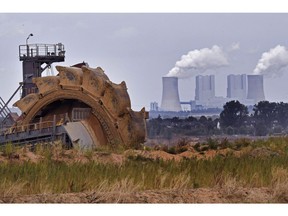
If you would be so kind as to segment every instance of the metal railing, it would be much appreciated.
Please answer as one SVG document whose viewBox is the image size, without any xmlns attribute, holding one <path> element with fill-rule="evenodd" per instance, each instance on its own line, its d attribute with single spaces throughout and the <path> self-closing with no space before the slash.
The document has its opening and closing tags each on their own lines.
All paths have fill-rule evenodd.
<svg viewBox="0 0 288 216">
<path fill-rule="evenodd" d="M 16 124 L 8 128 L 1 128 L 0 130 L 0 134 L 11 134 L 16 133 L 27 132 L 35 130 L 46 130 L 50 131 L 50 128 L 52 128 L 56 126 L 55 122 L 51 121 L 47 121 L 43 122 L 35 123 L 24 125 L 18 125 Z"/>
<path fill-rule="evenodd" d="M 21 58 L 25 57 L 46 56 L 64 56 L 65 54 L 64 45 L 61 43 L 57 43 L 59 44 L 34 44 L 20 45 L 19 48 L 19 57 Z"/>
<path fill-rule="evenodd" d="M 63 125 L 71 121 L 67 113 L 62 113 L 64 114 L 60 114 L 48 116 L 44 117 L 50 121 L 42 121 L 42 116 L 38 122 L 28 124 L 24 125 L 17 125 L 16 121 L 11 127 L 5 128 L 0 128 L 0 145 L 10 142 L 15 143 L 21 143 L 36 142 L 42 139 L 46 139 L 53 142 L 57 139 L 61 139 L 66 140 L 67 133 L 64 128 Z M 74 108 L 71 114 L 72 116 L 72 121 L 80 121 L 87 118 L 91 112 L 91 108 Z M 70 145 L 69 142 L 65 141 L 65 143 Z M 53 119 L 53 121 L 50 120 Z"/>
</svg>

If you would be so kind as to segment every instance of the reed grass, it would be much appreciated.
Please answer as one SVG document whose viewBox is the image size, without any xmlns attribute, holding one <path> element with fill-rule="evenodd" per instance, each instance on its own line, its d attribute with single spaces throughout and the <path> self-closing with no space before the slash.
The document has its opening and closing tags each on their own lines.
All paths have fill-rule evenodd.
<svg viewBox="0 0 288 216">
<path fill-rule="evenodd" d="M 279 183 L 275 179 L 275 169 L 282 167 L 287 167 L 288 161 L 286 157 L 263 159 L 245 157 L 235 158 L 232 157 L 224 158 L 217 157 L 211 160 L 198 160 L 194 159 L 184 160 L 180 162 L 170 161 L 165 162 L 160 160 L 156 161 L 148 161 L 130 160 L 121 165 L 111 164 L 101 164 L 94 161 L 86 163 L 79 163 L 67 164 L 63 162 L 49 161 L 49 160 L 38 163 L 25 162 L 22 164 L 0 164 L 0 193 L 2 196 L 20 194 L 57 193 L 79 192 L 90 191 L 128 191 L 143 190 L 166 189 L 188 189 L 202 187 L 215 187 L 227 183 L 227 179 L 232 179 L 240 185 L 237 186 L 254 187 L 269 187 L 286 183 L 283 179 Z"/>
<path fill-rule="evenodd" d="M 125 162 L 120 164 L 106 163 L 99 163 L 92 159 L 92 152 L 85 153 L 89 160 L 87 163 L 76 162 L 68 163 L 51 159 L 53 154 L 49 148 L 38 147 L 37 153 L 43 155 L 45 159 L 37 163 L 33 163 L 28 161 L 21 163 L 0 163 L 0 196 L 28 195 L 32 194 L 55 193 L 86 192 L 90 191 L 107 192 L 130 192 L 148 190 L 177 189 L 177 190 L 197 188 L 207 188 L 222 187 L 226 188 L 227 193 L 233 193 L 234 187 L 268 187 L 275 188 L 275 192 L 274 196 L 275 200 L 283 199 L 283 194 L 288 194 L 288 160 L 287 154 L 281 154 L 276 157 L 251 157 L 247 154 L 237 157 L 230 155 L 225 157 L 217 156 L 208 160 L 201 160 L 194 158 L 177 161 L 172 160 L 168 161 L 164 161 L 160 159 L 154 160 L 148 160 L 142 157 L 129 157 Z M 285 140 L 280 141 L 276 139 L 250 143 L 256 147 L 263 146 L 269 146 L 277 150 L 281 150 L 285 151 L 288 141 L 285 137 Z M 5 151 L 12 154 L 13 150 L 10 145 Z M 61 157 L 61 148 L 58 152 L 58 157 Z"/>
</svg>

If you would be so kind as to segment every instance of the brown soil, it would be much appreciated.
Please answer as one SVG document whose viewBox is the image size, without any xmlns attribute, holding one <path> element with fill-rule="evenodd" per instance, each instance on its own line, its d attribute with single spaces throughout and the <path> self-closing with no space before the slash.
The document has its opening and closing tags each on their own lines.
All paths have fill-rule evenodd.
<svg viewBox="0 0 288 216">
<path fill-rule="evenodd" d="M 77 193 L 55 194 L 41 194 L 25 196 L 10 197 L 0 198 L 0 203 L 272 203 L 279 202 L 279 200 L 275 200 L 272 195 L 272 191 L 266 188 L 239 188 L 228 194 L 225 189 L 216 189 L 198 188 L 200 189 L 180 190 L 158 190 L 138 192 L 131 192 L 127 193 L 123 192 L 111 192 L 105 193 L 101 192 Z"/>
<path fill-rule="evenodd" d="M 229 148 L 214 150 L 209 149 L 207 150 L 198 152 L 188 146 L 188 150 L 181 153 L 175 154 L 170 154 L 165 151 L 161 150 L 133 150 L 131 149 L 121 153 L 117 153 L 101 151 L 96 151 L 85 153 L 78 150 L 73 149 L 69 150 L 58 149 L 56 148 L 52 150 L 52 160 L 65 162 L 68 163 L 73 163 L 77 162 L 86 163 L 92 161 L 96 161 L 100 163 L 111 163 L 122 164 L 129 157 L 135 157 L 139 156 L 145 158 L 153 160 L 160 159 L 165 161 L 170 160 L 180 161 L 183 159 L 191 158 L 204 159 L 210 159 L 216 156 L 220 156 L 225 157 L 228 155 L 232 155 L 236 157 L 239 157 L 244 154 L 248 155 L 252 157 L 270 157 L 277 156 L 280 154 L 267 148 L 258 148 L 252 149 L 249 147 L 245 147 L 240 150 L 233 150 Z M 45 152 L 39 153 L 32 152 L 25 148 L 22 148 L 10 155 L 5 155 L 2 153 L 0 153 L 0 163 L 4 163 L 12 161 L 18 163 L 22 163 L 26 161 L 37 163 L 41 161 L 45 158 Z"/>
</svg>

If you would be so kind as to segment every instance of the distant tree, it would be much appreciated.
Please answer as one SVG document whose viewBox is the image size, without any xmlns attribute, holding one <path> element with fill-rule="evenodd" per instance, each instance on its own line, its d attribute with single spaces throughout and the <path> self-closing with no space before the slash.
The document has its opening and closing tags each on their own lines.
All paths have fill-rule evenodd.
<svg viewBox="0 0 288 216">
<path fill-rule="evenodd" d="M 159 116 L 155 119 L 157 120 L 155 121 L 162 122 L 162 120 L 161 115 L 157 115 Z"/>
<path fill-rule="evenodd" d="M 164 129 L 163 127 L 162 137 L 166 139 L 171 140 L 172 136 L 172 132 L 170 128 L 165 127 Z"/>
<path fill-rule="evenodd" d="M 172 123 L 178 123 L 182 121 L 178 118 L 180 117 L 173 117 L 171 120 Z"/>
<path fill-rule="evenodd" d="M 273 102 L 265 101 L 260 101 L 258 104 L 254 105 L 253 112 L 254 110 L 254 112 L 253 116 L 256 123 L 258 122 L 263 123 L 264 123 L 267 128 L 269 128 L 272 126 L 273 120 L 274 122 L 277 118 L 277 103 Z"/>
<path fill-rule="evenodd" d="M 157 118 L 149 120 L 147 123 L 147 130 L 149 138 L 153 138 L 160 135 L 162 126 L 162 123 L 163 121 L 160 115 Z"/>
<path fill-rule="evenodd" d="M 214 130 L 215 128 L 216 130 L 217 124 L 218 123 L 214 124 L 216 123 L 212 120 L 213 119 L 209 117 L 207 120 L 205 125 L 206 125 L 207 130 L 208 134 L 213 134 Z"/>
<path fill-rule="evenodd" d="M 279 102 L 281 103 L 277 103 L 276 114 L 275 112 L 276 118 L 276 119 L 278 123 L 281 127 L 286 128 L 288 125 L 288 103 L 287 103 Z"/>
<path fill-rule="evenodd" d="M 206 124 L 207 120 L 207 117 L 206 116 L 202 116 L 199 118 L 199 122 L 203 124 Z"/>
<path fill-rule="evenodd" d="M 242 104 L 237 100 L 238 101 L 233 100 L 233 101 L 228 102 L 223 106 L 223 110 L 220 114 L 220 122 L 221 126 L 227 127 L 231 126 L 232 127 L 241 127 L 248 116 L 248 110 L 246 106 Z"/>
<path fill-rule="evenodd" d="M 192 122 L 197 122 L 198 121 L 197 118 L 193 117 L 194 116 L 190 116 L 184 120 L 187 120 L 185 121 Z"/>
<path fill-rule="evenodd" d="M 255 126 L 255 135 L 258 136 L 265 136 L 267 135 L 269 131 L 268 128 L 263 122 L 259 121 L 260 122 L 256 122 L 254 128 Z"/>
<path fill-rule="evenodd" d="M 226 128 L 225 129 L 226 134 L 231 135 L 232 135 L 236 132 L 234 132 L 234 128 L 231 126 L 229 126 Z"/>
</svg>

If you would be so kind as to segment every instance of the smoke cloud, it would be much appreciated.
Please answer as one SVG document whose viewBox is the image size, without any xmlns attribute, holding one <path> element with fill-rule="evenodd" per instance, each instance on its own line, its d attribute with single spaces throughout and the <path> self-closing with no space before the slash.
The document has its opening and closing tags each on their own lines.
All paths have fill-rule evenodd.
<svg viewBox="0 0 288 216">
<path fill-rule="evenodd" d="M 185 78 L 190 77 L 197 74 L 205 71 L 209 69 L 215 69 L 221 67 L 226 66 L 229 64 L 224 52 L 219 46 L 215 45 L 210 49 L 209 48 L 205 48 L 198 50 L 197 49 L 192 51 L 188 52 L 188 54 L 182 56 L 180 60 L 176 62 L 175 67 L 171 69 L 167 75 L 168 76 L 172 76 L 180 78 Z"/>
<path fill-rule="evenodd" d="M 259 75 L 271 75 L 269 76 L 281 75 L 281 69 L 287 66 L 288 64 L 288 51 L 286 47 L 279 45 L 275 46 L 277 47 L 271 49 L 267 52 L 263 52 L 262 56 L 253 72 L 254 74 Z"/>
</svg>

